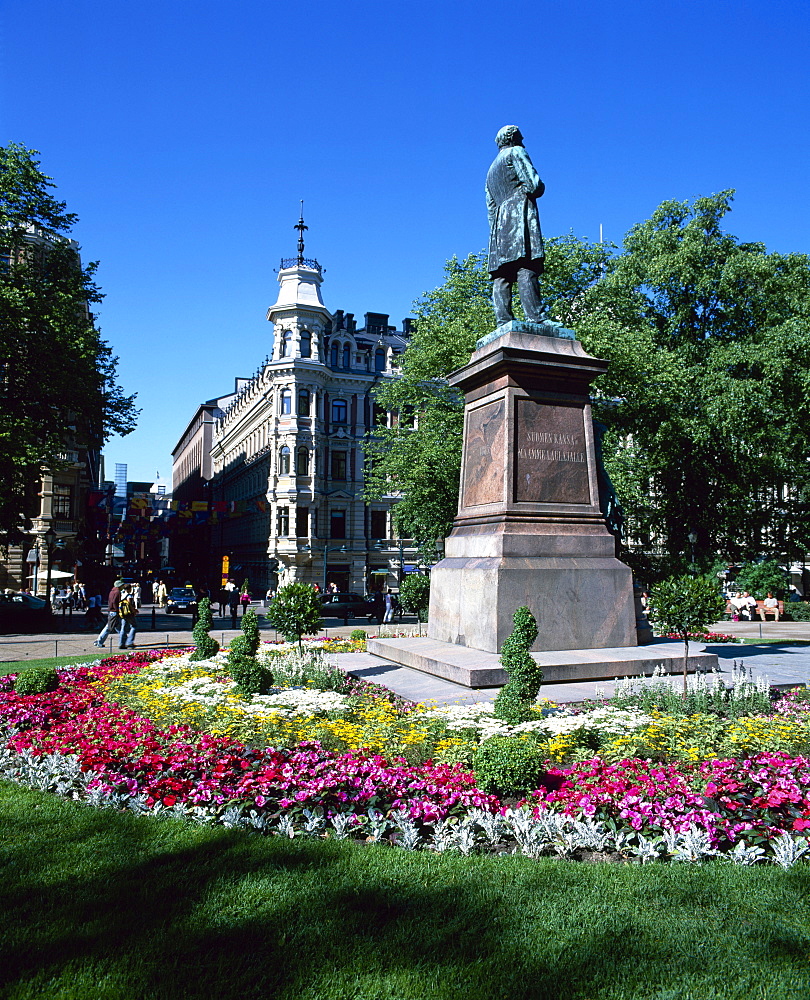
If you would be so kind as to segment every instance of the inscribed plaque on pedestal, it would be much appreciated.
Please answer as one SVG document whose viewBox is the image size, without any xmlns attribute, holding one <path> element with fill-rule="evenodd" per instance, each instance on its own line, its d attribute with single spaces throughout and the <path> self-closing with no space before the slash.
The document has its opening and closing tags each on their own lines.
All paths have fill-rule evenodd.
<svg viewBox="0 0 810 1000">
<path fill-rule="evenodd" d="M 472 409 L 468 412 L 465 445 L 464 490 L 464 507 L 503 502 L 504 423 L 505 402 L 501 399 Z"/>
<path fill-rule="evenodd" d="M 591 502 L 583 409 L 576 407 L 545 404 L 529 399 L 517 399 L 516 404 L 515 441 L 515 501 L 587 504 Z"/>
</svg>

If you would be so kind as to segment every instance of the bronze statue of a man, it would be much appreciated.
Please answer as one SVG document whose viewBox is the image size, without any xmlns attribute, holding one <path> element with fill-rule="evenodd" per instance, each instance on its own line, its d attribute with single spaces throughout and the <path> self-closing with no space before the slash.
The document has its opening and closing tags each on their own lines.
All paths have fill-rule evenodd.
<svg viewBox="0 0 810 1000">
<path fill-rule="evenodd" d="M 487 207 L 490 229 L 488 268 L 493 280 L 493 300 L 497 325 L 514 320 L 512 309 L 512 286 L 517 282 L 520 299 L 528 321 L 543 322 L 543 308 L 537 276 L 544 271 L 544 250 L 536 199 L 542 196 L 545 189 L 524 147 L 522 134 L 516 126 L 504 126 L 495 137 L 499 151 L 488 172 L 486 182 Z"/>
</svg>

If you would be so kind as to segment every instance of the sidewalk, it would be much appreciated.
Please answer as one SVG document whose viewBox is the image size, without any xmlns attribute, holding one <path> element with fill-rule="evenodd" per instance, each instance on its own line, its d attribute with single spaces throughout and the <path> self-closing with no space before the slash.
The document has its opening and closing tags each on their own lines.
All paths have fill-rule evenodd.
<svg viewBox="0 0 810 1000">
<path fill-rule="evenodd" d="M 753 644 L 718 644 L 708 647 L 718 658 L 722 677 L 729 681 L 734 662 L 741 663 L 755 674 L 766 676 L 772 685 L 788 687 L 810 684 L 810 645 L 796 645 L 797 639 L 810 643 L 810 623 L 762 623 L 762 639 L 778 641 L 759 643 L 761 623 L 721 622 L 712 627 L 714 631 L 754 640 Z M 494 700 L 500 688 L 470 689 L 413 669 L 400 666 L 368 653 L 340 654 L 340 667 L 360 677 L 383 685 L 411 700 L 443 703 L 469 703 Z M 5 663 L 57 656 L 93 654 L 95 633 L 66 633 L 34 636 L 0 636 L 0 661 Z M 136 646 L 140 648 L 179 648 L 193 644 L 189 618 L 156 614 L 156 631 L 145 629 L 137 633 Z M 543 685 L 540 695 L 556 702 L 577 702 L 595 698 L 598 690 L 608 697 L 616 689 L 613 680 Z M 360 621 L 346 626 L 337 624 L 324 630 L 320 635 L 347 636 L 356 628 L 362 628 L 370 635 L 382 634 L 377 628 Z M 223 646 L 241 631 L 215 627 L 210 632 Z M 396 634 L 418 634 L 418 627 L 413 621 L 394 627 Z M 263 624 L 261 634 L 266 641 L 279 638 L 273 629 Z M 114 645 L 108 640 L 106 655 L 117 653 L 117 638 Z M 151 609 L 144 609 L 141 620 L 151 621 Z M 215 626 L 231 621 L 214 617 Z"/>
</svg>

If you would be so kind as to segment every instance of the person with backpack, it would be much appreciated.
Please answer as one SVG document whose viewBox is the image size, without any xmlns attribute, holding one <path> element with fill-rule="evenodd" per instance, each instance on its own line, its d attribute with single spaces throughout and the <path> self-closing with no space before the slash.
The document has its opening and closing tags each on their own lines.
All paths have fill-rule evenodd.
<svg viewBox="0 0 810 1000">
<path fill-rule="evenodd" d="M 115 581 L 113 588 L 110 591 L 108 597 L 108 621 L 97 638 L 94 642 L 94 646 L 103 647 L 110 632 L 119 631 L 122 621 L 119 612 L 119 608 L 120 598 L 124 584 L 124 580 L 120 578 Z"/>
<path fill-rule="evenodd" d="M 119 614 L 122 623 L 119 635 L 119 649 L 125 649 L 134 648 L 134 640 L 137 629 L 137 609 L 135 599 L 130 586 L 126 584 L 122 589 L 119 604 Z"/>
</svg>

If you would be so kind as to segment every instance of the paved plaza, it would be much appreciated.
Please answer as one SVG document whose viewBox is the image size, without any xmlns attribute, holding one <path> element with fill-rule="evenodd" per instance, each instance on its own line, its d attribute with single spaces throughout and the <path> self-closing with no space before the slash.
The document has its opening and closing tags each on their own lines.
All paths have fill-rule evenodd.
<svg viewBox="0 0 810 1000">
<path fill-rule="evenodd" d="M 722 676 L 728 680 L 735 661 L 779 686 L 810 685 L 810 623 L 783 622 L 779 623 L 719 622 L 713 629 L 746 640 L 745 644 L 712 645 L 709 650 L 717 654 Z M 499 688 L 470 689 L 411 668 L 400 666 L 368 653 L 341 654 L 341 666 L 358 676 L 382 684 L 409 699 L 442 703 L 467 703 L 495 699 Z M 96 633 L 78 631 L 82 616 L 60 618 L 61 630 L 47 635 L 12 635 L 0 637 L 0 663 L 5 664 L 56 656 L 86 655 L 96 652 L 93 643 Z M 139 648 L 180 648 L 193 644 L 190 617 L 170 616 L 151 606 L 142 609 L 136 643 Z M 598 690 L 609 696 L 616 686 L 612 680 L 543 685 L 542 696 L 558 702 L 577 702 L 596 697 Z M 348 636 L 354 628 L 364 628 L 369 635 L 386 633 L 360 619 L 343 626 L 339 621 L 328 622 L 321 635 Z M 211 634 L 223 645 L 242 632 L 231 628 L 230 616 L 215 617 Z M 419 635 L 419 627 L 414 618 L 406 618 L 401 625 L 390 627 L 390 634 Z M 280 637 L 261 617 L 261 606 L 256 606 L 263 639 L 274 640 Z M 107 641 L 106 655 L 117 652 L 117 637 Z"/>
</svg>

